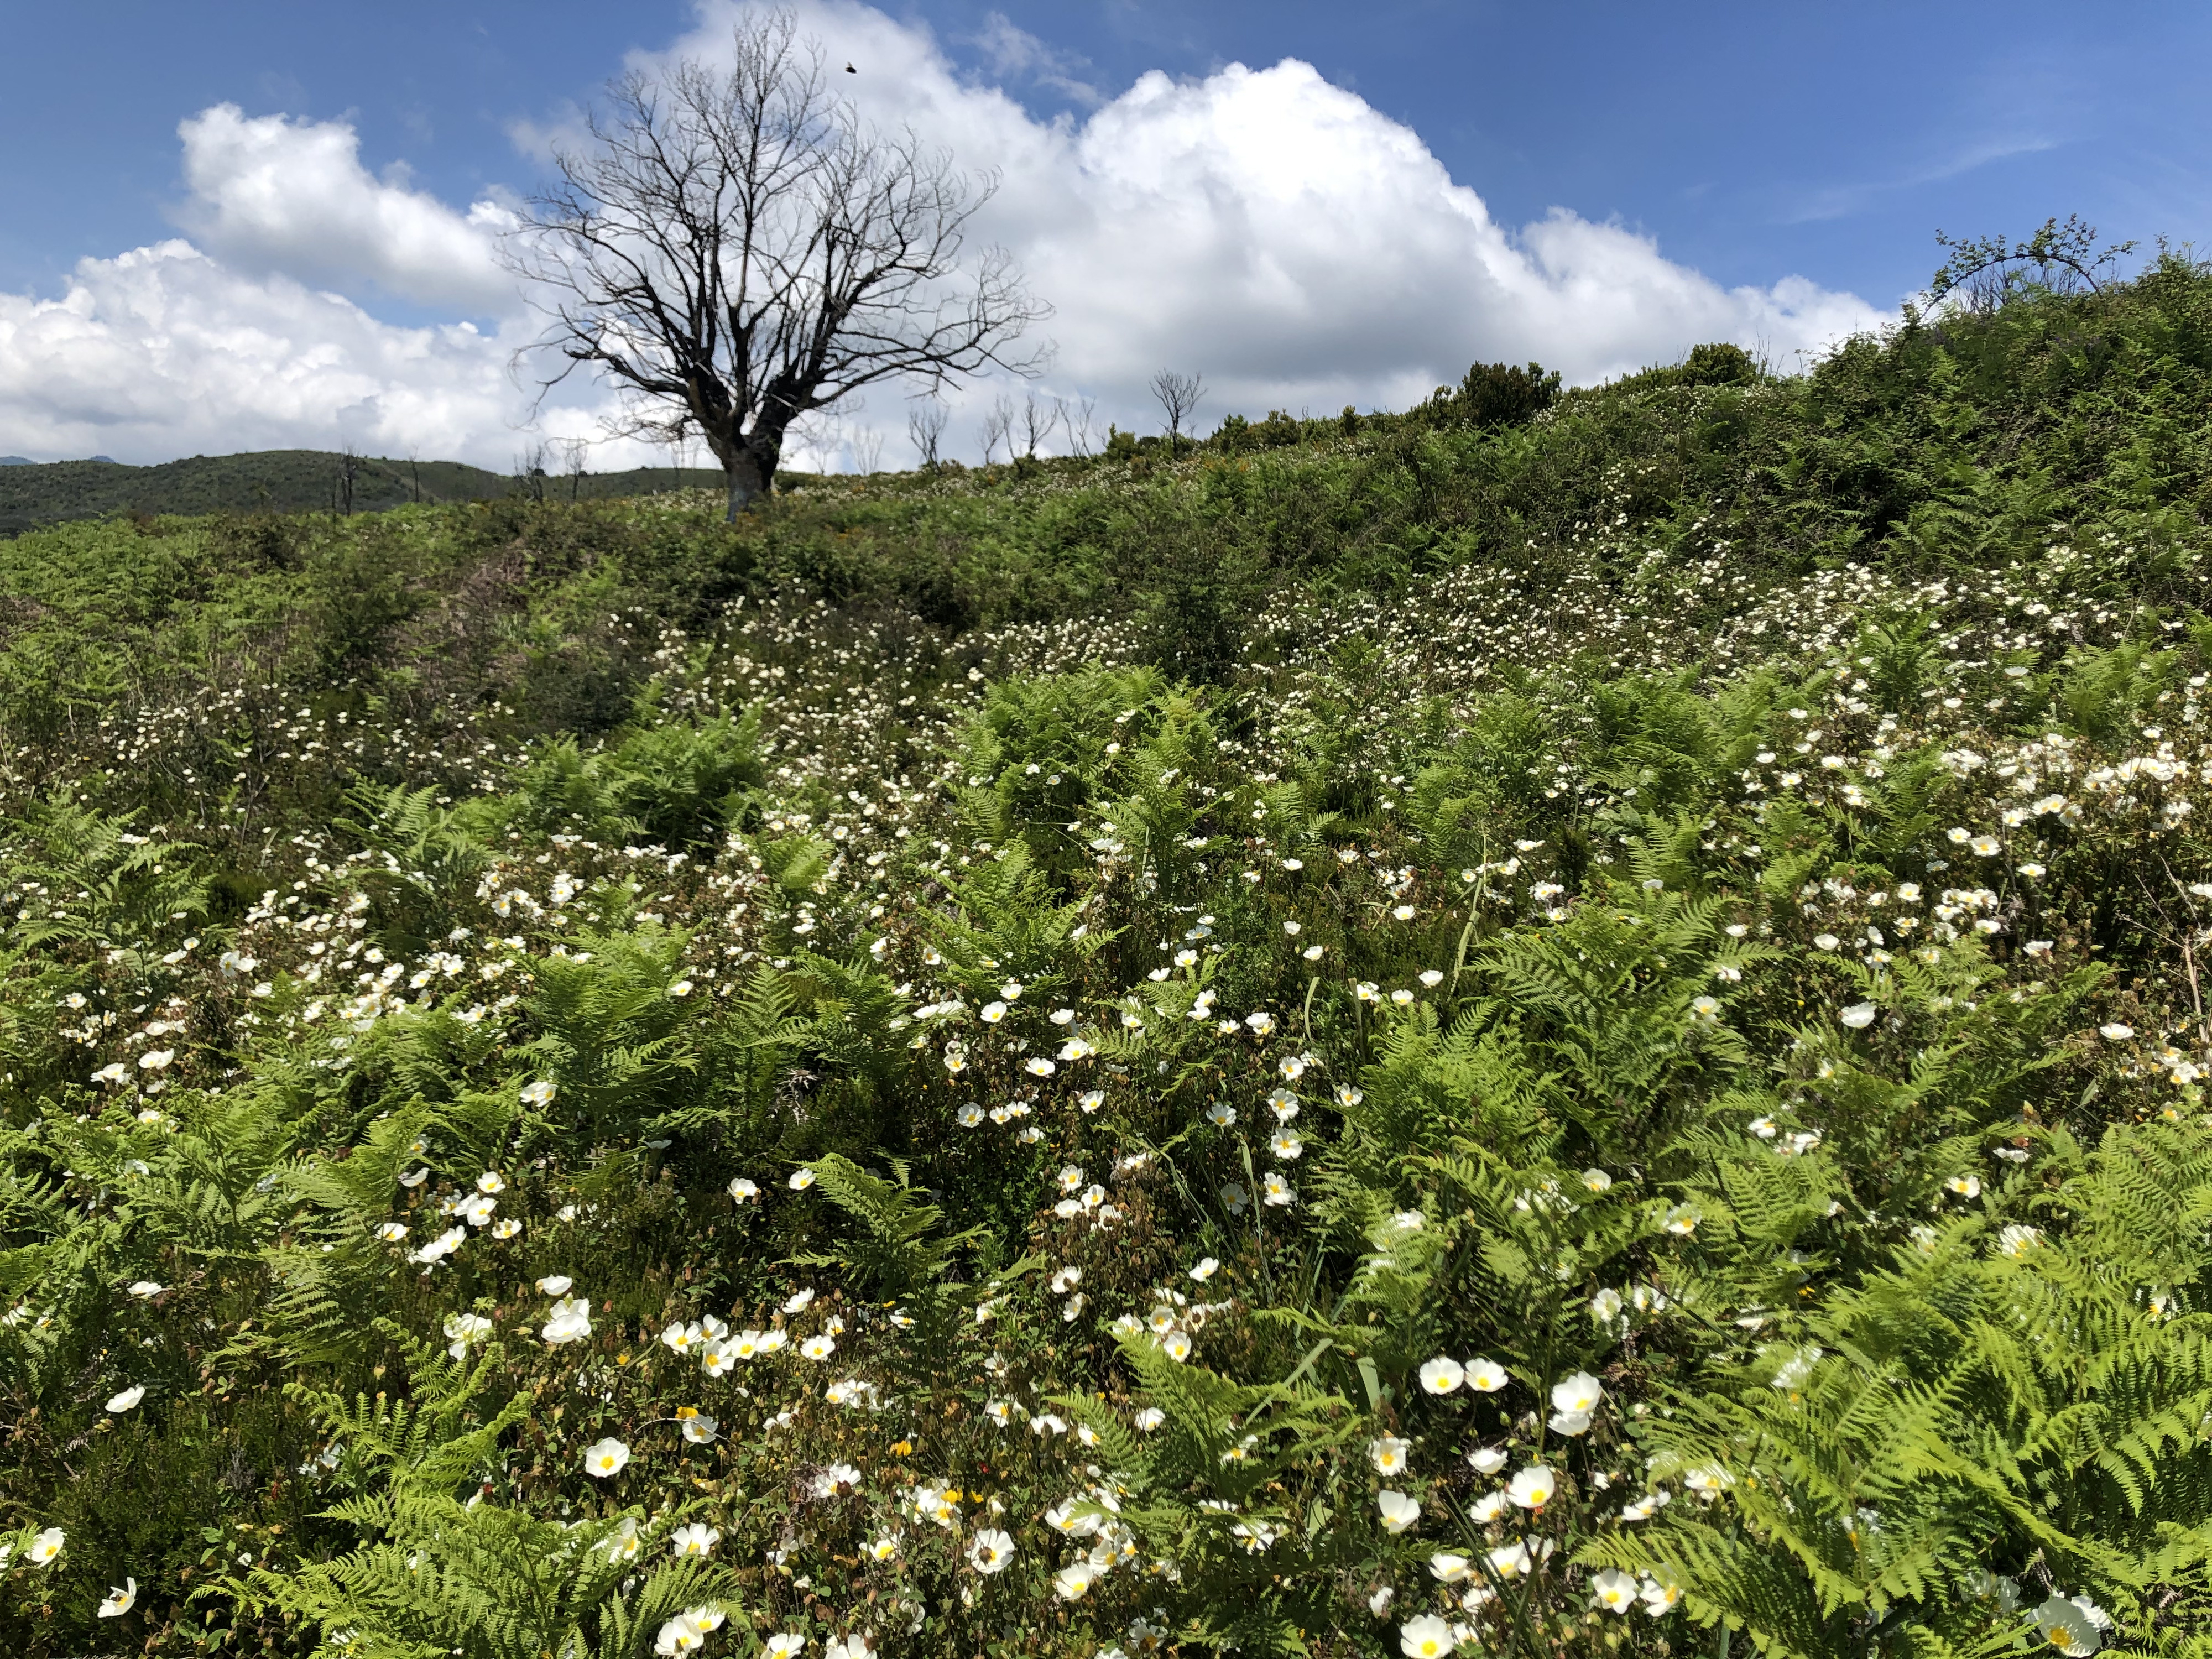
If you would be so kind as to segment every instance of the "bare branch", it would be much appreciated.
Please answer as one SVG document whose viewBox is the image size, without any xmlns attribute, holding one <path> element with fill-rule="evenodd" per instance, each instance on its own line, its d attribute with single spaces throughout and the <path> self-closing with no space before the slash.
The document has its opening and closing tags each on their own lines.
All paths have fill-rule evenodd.
<svg viewBox="0 0 2212 1659">
<path fill-rule="evenodd" d="M 973 182 L 908 130 L 888 135 L 863 128 L 851 106 L 830 95 L 820 46 L 800 38 L 787 11 L 749 16 L 734 29 L 732 66 L 723 71 L 686 59 L 657 79 L 635 70 L 611 86 L 605 107 L 592 115 L 587 145 L 556 154 L 559 184 L 537 199 L 505 245 L 509 266 L 530 283 L 549 319 L 542 340 L 562 362 L 548 386 L 583 367 L 625 393 L 624 429 L 665 437 L 696 428 L 724 467 L 732 516 L 770 487 L 791 423 L 880 380 L 918 379 L 932 392 L 987 367 L 1032 374 L 1038 357 L 1013 355 L 1014 342 L 1049 309 L 1031 299 L 1005 250 L 966 251 L 966 228 L 996 187 L 993 177 Z"/>
<path fill-rule="evenodd" d="M 921 470 L 935 471 L 940 465 L 939 447 L 949 420 L 949 411 L 942 402 L 933 396 L 917 400 L 908 411 L 908 431 L 917 453 Z"/>
<path fill-rule="evenodd" d="M 1161 404 L 1167 420 L 1170 456 L 1178 453 L 1182 424 L 1193 413 L 1206 392 L 1201 375 L 1184 374 L 1164 368 L 1153 376 L 1150 384 L 1154 398 Z"/>
</svg>

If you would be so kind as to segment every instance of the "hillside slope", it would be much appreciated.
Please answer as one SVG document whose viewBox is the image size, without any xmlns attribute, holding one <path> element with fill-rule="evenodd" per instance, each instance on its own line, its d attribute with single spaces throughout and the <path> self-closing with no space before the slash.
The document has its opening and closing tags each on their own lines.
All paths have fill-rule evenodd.
<svg viewBox="0 0 2212 1659">
<path fill-rule="evenodd" d="M 2212 1048 L 2200 978 L 2212 926 L 2212 271 L 2171 258 L 2100 295 L 2033 293 L 1850 344 L 1802 377 L 1765 379 L 1723 350 L 1564 398 L 1502 369 L 1401 414 L 1231 422 L 1198 449 L 800 483 L 727 526 L 714 494 L 64 523 L 0 544 L 0 1648 L 28 1655 L 1028 1655 L 1589 1656 L 2145 1653 L 2212 1659 Z"/>
<path fill-rule="evenodd" d="M 0 465 L 0 535 L 17 533 L 40 525 L 113 514 L 191 514 L 258 512 L 336 513 L 343 502 L 343 457 L 331 453 L 295 450 L 194 457 L 155 465 L 136 466 L 100 460 Z M 375 512 L 405 503 L 471 501 L 520 494 L 580 500 L 630 495 L 679 487 L 712 486 L 720 474 L 671 468 L 520 479 L 457 462 L 361 457 L 353 483 L 352 509 Z"/>
</svg>

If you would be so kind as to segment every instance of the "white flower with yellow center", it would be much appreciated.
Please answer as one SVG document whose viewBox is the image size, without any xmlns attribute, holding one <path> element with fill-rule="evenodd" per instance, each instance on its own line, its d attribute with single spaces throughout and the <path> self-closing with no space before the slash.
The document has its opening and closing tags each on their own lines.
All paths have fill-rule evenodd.
<svg viewBox="0 0 2212 1659">
<path fill-rule="evenodd" d="M 1458 1643 L 1449 1626 L 1442 1619 L 1432 1614 L 1423 1614 L 1406 1621 L 1400 1629 L 1401 1652 L 1408 1659 L 1444 1659 L 1456 1651 Z"/>
<path fill-rule="evenodd" d="M 1485 1357 L 1474 1357 L 1465 1362 L 1463 1373 L 1466 1384 L 1472 1390 L 1481 1393 L 1495 1393 L 1505 1387 L 1509 1379 L 1505 1368 Z"/>
<path fill-rule="evenodd" d="M 606 1479 L 620 1474 L 631 1458 L 630 1449 L 622 1442 L 608 1436 L 586 1448 L 584 1455 L 584 1466 L 586 1474 L 595 1479 Z"/>
<path fill-rule="evenodd" d="M 1399 1492 L 1386 1490 L 1379 1493 L 1377 1501 L 1382 1521 L 1386 1532 L 1394 1535 L 1402 1533 L 1419 1522 L 1421 1515 L 1421 1505 L 1418 1500 Z"/>
<path fill-rule="evenodd" d="M 1457 1361 L 1446 1356 L 1428 1360 L 1419 1367 L 1419 1378 L 1425 1391 L 1434 1395 L 1448 1395 L 1456 1390 L 1466 1379 L 1465 1368 Z"/>
</svg>

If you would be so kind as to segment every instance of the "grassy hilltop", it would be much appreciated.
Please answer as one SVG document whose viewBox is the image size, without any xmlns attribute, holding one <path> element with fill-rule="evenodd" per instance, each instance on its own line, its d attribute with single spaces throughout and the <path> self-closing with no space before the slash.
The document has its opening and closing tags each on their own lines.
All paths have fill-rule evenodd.
<svg viewBox="0 0 2212 1659">
<path fill-rule="evenodd" d="M 403 502 L 371 516 L 266 511 L 58 523 L 0 543 L 0 1644 L 11 1652 L 391 1656 L 1389 1654 L 2212 1654 L 2212 1034 L 2202 1001 L 2212 842 L 2197 816 L 2212 660 L 2212 272 L 2171 257 L 2100 295 L 2033 291 L 1848 344 L 1801 377 L 1770 379 L 1728 347 L 1586 392 L 1495 368 L 1401 414 L 1231 422 L 1199 447 L 854 479 L 800 479 L 732 527 L 712 493 Z"/>
</svg>

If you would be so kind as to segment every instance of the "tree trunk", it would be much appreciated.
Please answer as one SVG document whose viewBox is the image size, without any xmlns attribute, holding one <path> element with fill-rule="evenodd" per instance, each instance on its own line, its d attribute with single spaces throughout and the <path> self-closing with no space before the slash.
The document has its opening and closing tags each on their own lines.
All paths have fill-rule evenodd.
<svg viewBox="0 0 2212 1659">
<path fill-rule="evenodd" d="M 754 502 L 771 489 L 775 465 L 775 453 L 772 448 L 764 458 L 757 440 L 739 444 L 723 458 L 727 492 L 726 522 L 735 523 L 740 513 L 750 511 Z"/>
</svg>

